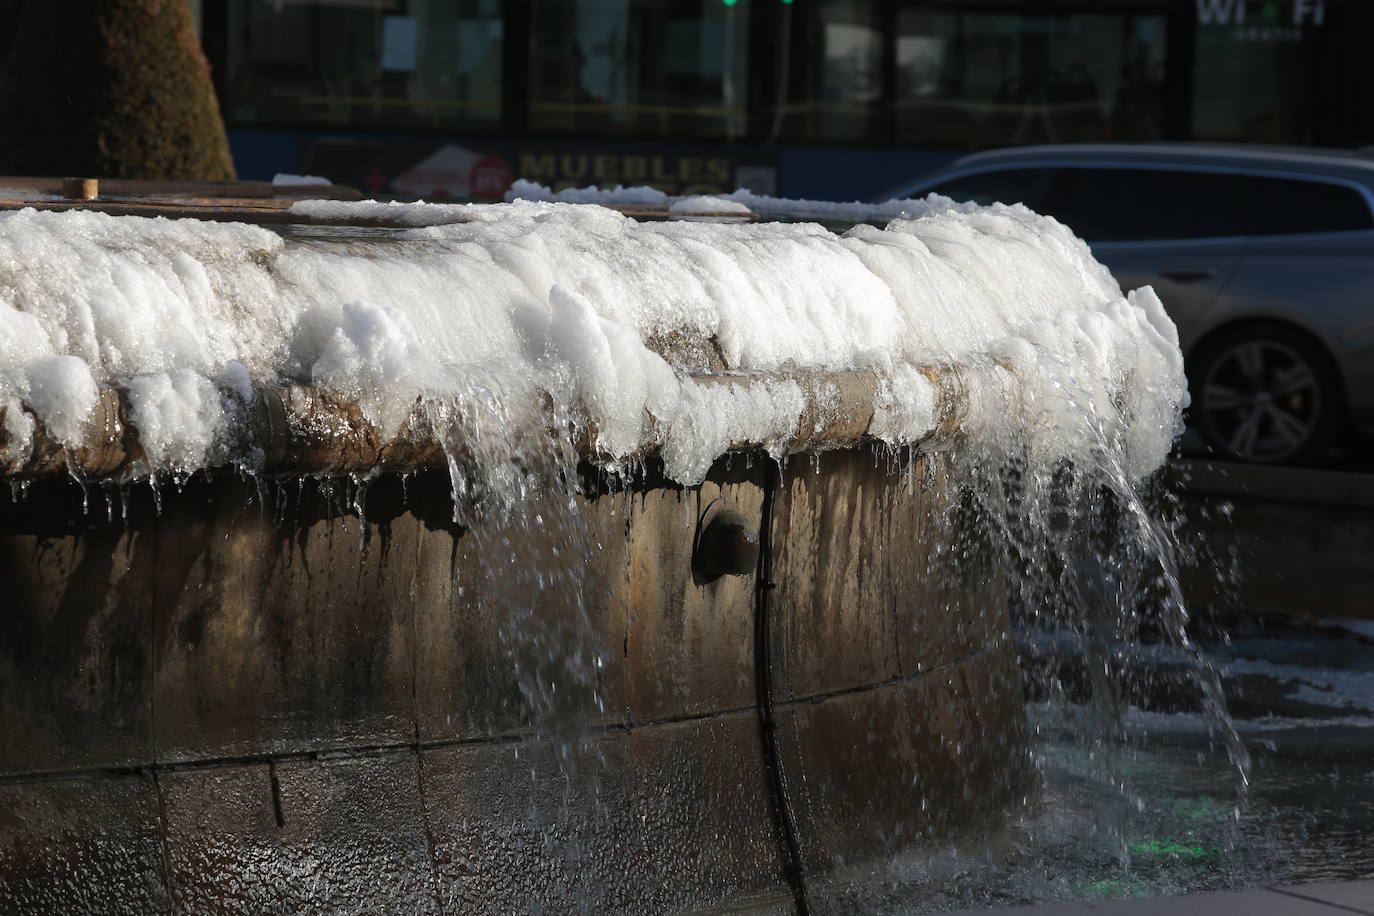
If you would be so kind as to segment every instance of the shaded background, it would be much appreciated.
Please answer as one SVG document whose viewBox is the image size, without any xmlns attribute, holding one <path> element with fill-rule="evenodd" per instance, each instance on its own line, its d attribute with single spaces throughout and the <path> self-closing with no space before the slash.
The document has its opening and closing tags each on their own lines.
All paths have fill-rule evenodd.
<svg viewBox="0 0 1374 916">
<path fill-rule="evenodd" d="M 1362 0 L 972 0 L 937 2 L 870 0 L 192 0 L 191 9 L 205 47 L 240 178 L 264 179 L 279 171 L 316 173 L 375 195 L 495 200 L 516 176 L 559 186 L 650 184 L 670 192 L 750 190 L 827 199 L 864 199 L 972 149 L 1035 142 L 1201 140 L 1351 146 L 1374 142 L 1364 101 L 1374 90 L 1374 72 L 1362 56 L 1363 39 L 1374 27 L 1374 6 Z M 0 56 L 10 42 L 21 0 L 0 1 Z"/>
</svg>

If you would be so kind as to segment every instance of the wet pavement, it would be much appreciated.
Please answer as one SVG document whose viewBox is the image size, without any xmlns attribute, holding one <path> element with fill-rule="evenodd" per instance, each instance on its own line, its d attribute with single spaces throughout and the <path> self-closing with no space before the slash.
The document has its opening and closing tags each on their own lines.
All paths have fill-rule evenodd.
<svg viewBox="0 0 1374 916">
<path fill-rule="evenodd" d="M 1253 618 L 1212 630 L 1202 648 L 1220 675 L 1237 734 L 1249 758 L 1245 781 L 1228 754 L 1221 725 L 1189 706 L 1179 681 L 1192 677 L 1178 655 L 1148 647 L 1135 671 L 1144 686 L 1123 709 L 1105 710 L 1092 704 L 1033 703 L 1027 708 L 1038 736 L 1035 750 L 1045 789 L 1039 812 L 989 849 L 957 850 L 893 864 L 868 876 L 863 911 L 906 915 L 935 912 L 1052 914 L 1244 914 L 1374 913 L 1374 624 L 1315 619 L 1278 621 Z M 1095 738 L 1115 726 L 1117 740 L 1100 742 Z"/>
<path fill-rule="evenodd" d="M 1074 916 L 1092 914 L 1099 916 L 1339 916 L 1350 913 L 1374 915 L 1374 881 L 1363 881 L 1250 889 L 1234 893 L 1176 896 L 1148 899 L 1059 903 L 1039 906 L 1007 908 L 991 911 L 966 910 L 954 916 L 973 916 L 988 913 L 1006 914 L 1010 916 Z"/>
</svg>

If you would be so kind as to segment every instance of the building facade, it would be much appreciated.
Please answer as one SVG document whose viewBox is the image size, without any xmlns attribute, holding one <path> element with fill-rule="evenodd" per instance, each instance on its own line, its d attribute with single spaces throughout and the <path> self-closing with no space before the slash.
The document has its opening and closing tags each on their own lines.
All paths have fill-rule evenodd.
<svg viewBox="0 0 1374 916">
<path fill-rule="evenodd" d="M 963 152 L 1026 142 L 1201 140 L 1355 147 L 1374 142 L 1374 120 L 1366 115 L 1374 77 L 1360 50 L 1374 31 L 1374 4 L 1366 0 L 562 0 L 199 0 L 195 4 L 241 175 L 257 179 L 281 170 L 322 174 L 372 193 L 408 197 L 494 200 L 518 176 L 554 185 L 651 184 L 675 192 L 747 188 L 792 196 L 866 198 Z"/>
</svg>

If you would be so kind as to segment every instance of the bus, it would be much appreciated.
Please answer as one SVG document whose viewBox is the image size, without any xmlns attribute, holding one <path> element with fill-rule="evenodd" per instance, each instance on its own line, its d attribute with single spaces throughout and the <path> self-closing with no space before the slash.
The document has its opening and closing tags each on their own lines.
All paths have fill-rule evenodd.
<svg viewBox="0 0 1374 916">
<path fill-rule="evenodd" d="M 278 172 L 319 175 L 374 196 L 434 200 L 497 200 L 518 177 L 554 187 L 649 185 L 674 194 L 719 193 L 742 187 L 763 194 L 836 200 L 868 199 L 970 150 L 1044 142 L 1197 140 L 1356 147 L 1374 141 L 1374 120 L 1365 116 L 1374 70 L 1364 65 L 1363 37 L 1374 33 L 1374 4 L 1366 0 L 628 0 L 194 0 L 195 10 L 241 178 L 265 179 Z"/>
</svg>

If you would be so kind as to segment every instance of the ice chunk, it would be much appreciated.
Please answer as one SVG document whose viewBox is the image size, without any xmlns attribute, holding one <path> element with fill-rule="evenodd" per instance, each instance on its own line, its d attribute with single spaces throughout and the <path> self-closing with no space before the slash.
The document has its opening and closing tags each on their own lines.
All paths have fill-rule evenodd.
<svg viewBox="0 0 1374 916">
<path fill-rule="evenodd" d="M 77 356 L 60 355 L 44 359 L 30 366 L 27 373 L 27 405 L 44 425 L 49 433 L 66 446 L 77 446 L 83 442 L 86 428 L 90 423 L 100 394 L 87 362 Z"/>
<path fill-rule="evenodd" d="M 711 465 L 732 442 L 754 442 L 779 459 L 786 453 L 787 442 L 796 435 L 799 418 L 805 406 L 805 395 L 797 381 L 788 379 L 768 384 L 758 382 L 732 385 L 689 383 L 683 385 L 680 397 L 665 424 L 666 433 L 662 453 L 666 471 L 673 479 L 691 483 L 704 479 Z"/>
<path fill-rule="evenodd" d="M 747 214 L 751 212 L 747 206 L 740 202 L 721 197 L 699 195 L 674 199 L 668 209 L 673 213 L 740 214 Z"/>
<path fill-rule="evenodd" d="M 171 372 L 137 376 L 128 380 L 124 386 L 128 394 L 130 423 L 139 431 L 139 440 L 151 469 L 166 469 L 184 472 L 196 470 L 209 464 L 225 418 L 218 389 L 207 377 L 188 369 L 179 369 Z"/>
<path fill-rule="evenodd" d="M 31 452 L 36 423 L 31 414 L 24 410 L 21 402 L 15 397 L 10 397 L 0 407 L 3 412 L 3 436 L 0 436 L 0 461 L 9 460 L 22 460 Z"/>
<path fill-rule="evenodd" d="M 333 183 L 328 178 L 312 175 L 301 175 L 286 173 L 277 173 L 271 183 L 276 186 L 328 186 Z"/>
<path fill-rule="evenodd" d="M 557 284 L 550 291 L 551 318 L 549 336 L 551 352 L 566 365 L 580 399 L 586 410 L 586 422 L 597 427 L 597 446 L 614 457 L 632 453 L 640 444 L 646 419 L 651 415 L 666 418 L 679 396 L 680 383 L 672 368 L 657 354 L 647 350 L 636 331 L 610 319 L 599 317 L 587 299 Z"/>
<path fill-rule="evenodd" d="M 42 192 L 26 187 L 12 187 L 0 185 L 0 199 L 33 202 L 61 200 L 62 196 L 58 194 Z"/>
<path fill-rule="evenodd" d="M 659 190 L 648 186 L 625 187 L 619 186 L 607 190 L 593 186 L 581 188 L 571 188 L 556 192 L 540 184 L 523 179 L 517 179 L 506 193 L 505 199 L 509 202 L 517 199 L 582 204 L 599 204 L 609 206 L 649 206 L 665 209 L 674 198 Z"/>
<path fill-rule="evenodd" d="M 895 445 L 900 445 L 919 441 L 934 431 L 936 424 L 937 392 L 931 380 L 918 369 L 908 364 L 899 364 L 883 378 L 874 407 L 874 416 L 868 432 L 875 437 Z"/>
<path fill-rule="evenodd" d="M 364 415 L 391 438 L 398 434 L 416 402 L 427 393 L 436 393 L 441 386 L 432 359 L 407 315 L 395 307 L 360 301 L 343 305 L 339 321 L 311 369 L 311 379 L 313 383 L 343 394 L 360 405 Z"/>
<path fill-rule="evenodd" d="M 237 360 L 231 360 L 226 363 L 224 369 L 216 379 L 217 384 L 242 401 L 247 402 L 252 396 L 253 392 L 252 379 L 248 369 L 243 363 Z"/>
</svg>

